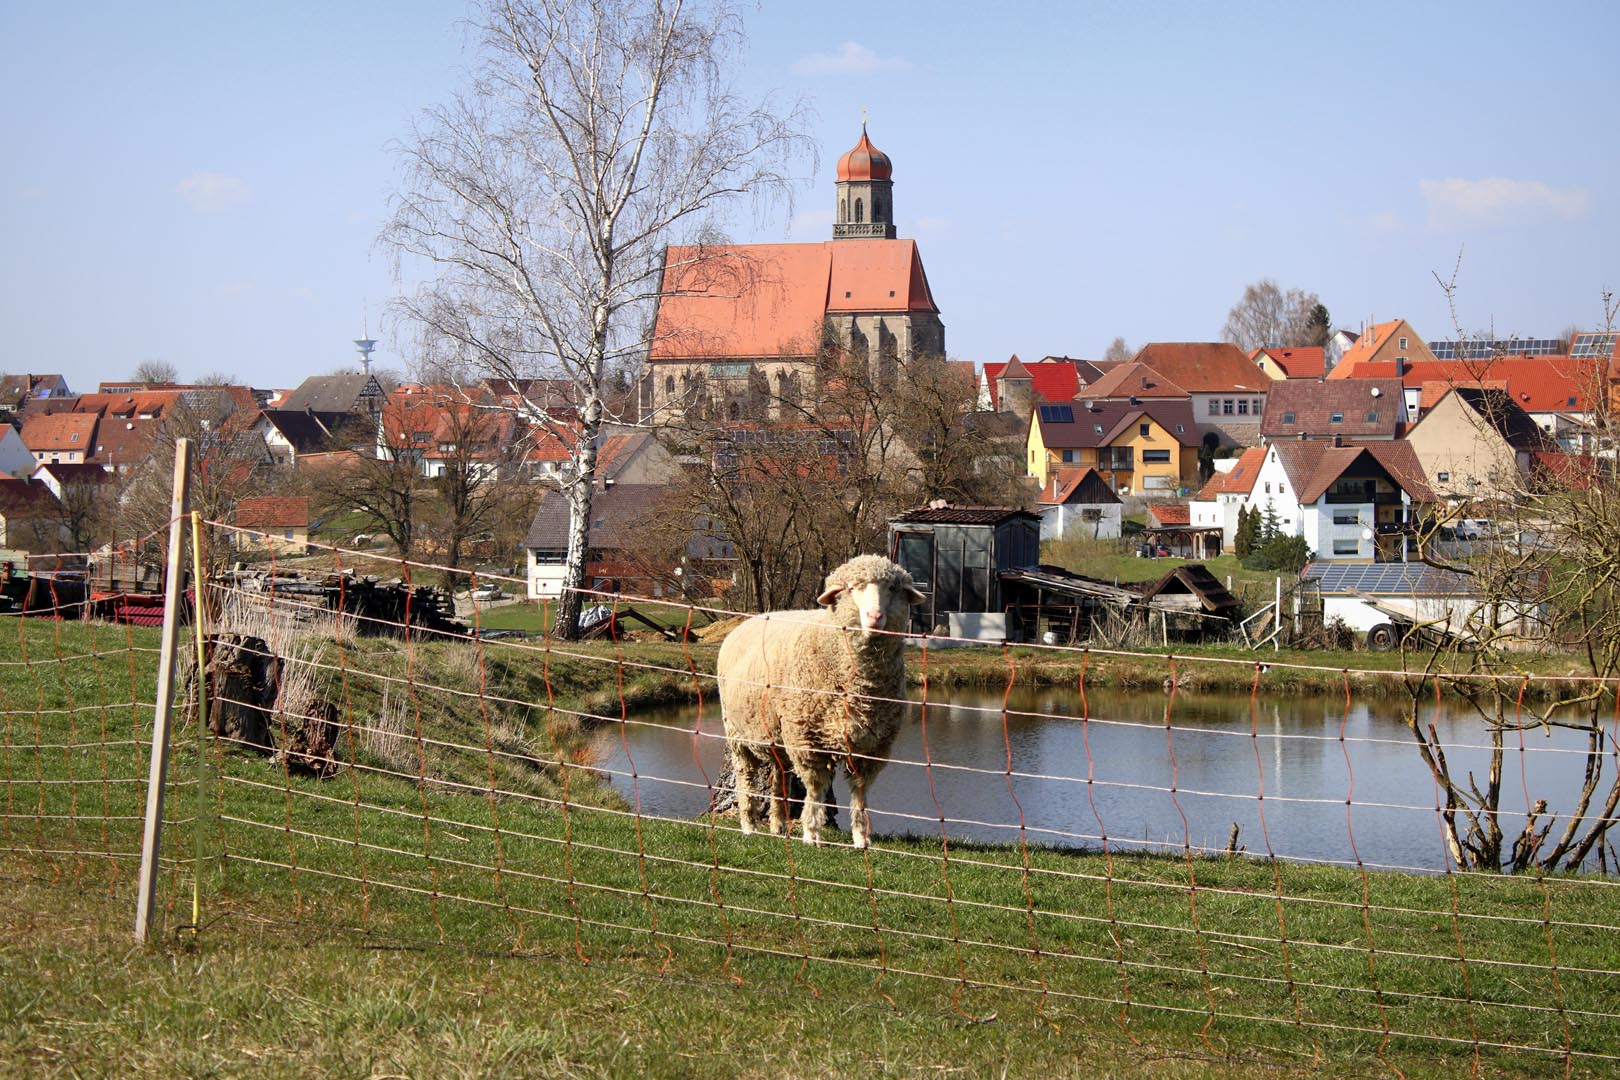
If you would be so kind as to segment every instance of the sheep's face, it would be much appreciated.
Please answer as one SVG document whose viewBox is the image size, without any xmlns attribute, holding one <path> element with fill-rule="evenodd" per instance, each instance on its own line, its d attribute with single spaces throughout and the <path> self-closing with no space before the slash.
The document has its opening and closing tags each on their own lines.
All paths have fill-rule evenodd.
<svg viewBox="0 0 1620 1080">
<path fill-rule="evenodd" d="M 897 632 L 904 630 L 909 620 L 909 608 L 925 599 L 924 595 L 914 587 L 908 575 L 889 575 L 878 581 L 864 581 L 852 585 L 830 584 L 818 599 L 821 604 L 834 607 L 841 615 L 840 621 L 857 629 L 863 638 L 869 638 L 880 631 Z"/>
</svg>

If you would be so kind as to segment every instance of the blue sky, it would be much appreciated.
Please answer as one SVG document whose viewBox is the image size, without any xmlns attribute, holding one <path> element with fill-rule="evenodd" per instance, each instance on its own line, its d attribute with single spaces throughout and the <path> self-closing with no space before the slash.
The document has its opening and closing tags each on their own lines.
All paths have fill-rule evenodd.
<svg viewBox="0 0 1620 1080">
<path fill-rule="evenodd" d="M 796 205 L 764 221 L 736 220 L 738 240 L 818 240 L 830 235 L 833 163 L 856 139 L 864 107 L 873 141 L 893 157 L 899 233 L 918 239 L 954 356 L 979 362 L 1055 354 L 1097 357 L 1117 334 L 1131 342 L 1214 339 L 1245 284 L 1262 277 L 1320 293 L 1339 326 L 1406 316 L 1428 338 L 1448 335 L 1451 319 L 1433 273 L 1447 276 L 1462 251 L 1458 312 L 1466 328 L 1529 336 L 1600 322 L 1602 289 L 1620 289 L 1620 144 L 1613 136 L 1620 85 L 1620 4 L 1284 4 L 860 4 L 831 1 L 745 7 L 749 47 L 736 81 L 747 92 L 803 96 L 815 110 L 820 162 L 803 161 Z M 397 173 L 389 143 L 406 135 L 416 114 L 455 91 L 468 64 L 459 2 L 52 4 L 0 4 L 6 169 L 0 172 L 0 370 L 63 371 L 78 390 L 162 358 L 188 379 L 217 370 L 261 386 L 284 386 L 349 363 L 367 313 L 381 364 L 408 366 L 379 315 L 397 284 L 376 238 Z"/>
</svg>

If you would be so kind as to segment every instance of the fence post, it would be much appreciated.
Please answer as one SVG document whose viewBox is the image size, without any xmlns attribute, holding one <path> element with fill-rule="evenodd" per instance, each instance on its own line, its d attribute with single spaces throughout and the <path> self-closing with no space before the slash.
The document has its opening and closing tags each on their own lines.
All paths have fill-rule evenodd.
<svg viewBox="0 0 1620 1080">
<path fill-rule="evenodd" d="M 189 439 L 180 438 L 176 446 L 165 585 L 165 603 L 144 825 L 134 934 L 137 942 L 147 943 L 158 878 L 164 796 L 167 776 L 175 673 L 181 611 L 184 526 L 188 514 L 192 446 Z"/>
</svg>

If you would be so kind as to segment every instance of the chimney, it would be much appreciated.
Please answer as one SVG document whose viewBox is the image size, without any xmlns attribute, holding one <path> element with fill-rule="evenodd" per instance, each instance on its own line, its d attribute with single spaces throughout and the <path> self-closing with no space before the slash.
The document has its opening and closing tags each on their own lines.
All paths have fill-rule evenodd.
<svg viewBox="0 0 1620 1080">
<path fill-rule="evenodd" d="M 1343 437 L 1339 434 L 1334 434 L 1332 437 L 1332 445 L 1336 448 L 1343 448 Z"/>
</svg>

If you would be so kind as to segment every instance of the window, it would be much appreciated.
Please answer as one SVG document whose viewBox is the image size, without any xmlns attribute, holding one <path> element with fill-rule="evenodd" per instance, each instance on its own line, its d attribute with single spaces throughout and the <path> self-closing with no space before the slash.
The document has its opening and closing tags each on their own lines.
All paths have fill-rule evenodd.
<svg viewBox="0 0 1620 1080">
<path fill-rule="evenodd" d="M 1101 520 L 1101 509 L 1094 507 L 1081 508 L 1081 521 L 1096 522 Z"/>
<path fill-rule="evenodd" d="M 1333 412 L 1330 417 L 1330 422 L 1336 424 L 1343 423 L 1343 412 Z"/>
<path fill-rule="evenodd" d="M 1265 493 L 1270 494 L 1272 490 L 1272 486 L 1271 482 L 1265 482 L 1264 489 Z"/>
<path fill-rule="evenodd" d="M 1354 525 L 1359 524 L 1359 515 L 1357 511 L 1351 510 L 1335 510 L 1333 514 L 1333 523 L 1336 525 Z"/>
<path fill-rule="evenodd" d="M 1248 415 L 1250 403 L 1248 399 L 1242 399 L 1237 402 L 1237 409 L 1238 415 Z"/>
<path fill-rule="evenodd" d="M 1073 463 L 1077 460 L 1075 451 L 1071 449 L 1062 450 L 1062 459 L 1064 463 Z"/>
<path fill-rule="evenodd" d="M 1360 554 L 1360 543 L 1357 538 L 1349 539 L 1334 539 L 1333 544 L 1333 554 L 1338 555 L 1355 555 Z"/>
<path fill-rule="evenodd" d="M 1408 350 L 1408 338 L 1403 336 L 1399 338 L 1398 345 L 1399 349 L 1403 351 Z"/>
<path fill-rule="evenodd" d="M 1379 414 L 1377 410 L 1371 410 L 1366 415 L 1366 423 L 1377 423 L 1379 419 Z"/>
<path fill-rule="evenodd" d="M 1219 415 L 1219 401 L 1213 398 L 1208 401 L 1208 415 Z"/>
<path fill-rule="evenodd" d="M 1166 449 L 1161 450 L 1149 449 L 1145 449 L 1142 453 L 1142 460 L 1144 464 L 1168 464 L 1170 461 L 1170 451 Z"/>
<path fill-rule="evenodd" d="M 537 565 L 562 565 L 565 560 L 565 550 L 559 549 L 532 549 L 534 560 Z"/>
<path fill-rule="evenodd" d="M 1173 478 L 1166 475 L 1147 475 L 1142 480 L 1142 486 L 1144 490 L 1163 490 L 1172 487 Z"/>
<path fill-rule="evenodd" d="M 1262 415 L 1264 406 L 1264 399 L 1254 399 L 1252 411 L 1255 416 Z"/>
<path fill-rule="evenodd" d="M 1139 424 L 1139 434 L 1143 437 L 1150 437 L 1151 433 L 1150 424 L 1146 423 Z"/>
<path fill-rule="evenodd" d="M 1450 478 L 1449 471 L 1441 471 L 1437 473 L 1439 482 L 1449 482 Z"/>
<path fill-rule="evenodd" d="M 294 538 L 294 534 L 292 529 L 286 529 L 284 532 L 284 539 L 291 542 Z"/>
<path fill-rule="evenodd" d="M 70 442 L 77 442 L 79 438 L 79 433 L 75 432 L 70 435 Z"/>
<path fill-rule="evenodd" d="M 1235 402 L 1231 399 L 1224 399 L 1222 402 L 1222 415 L 1233 415 L 1235 408 Z"/>
<path fill-rule="evenodd" d="M 1183 424 L 1179 423 L 1175 425 L 1176 434 L 1183 434 L 1185 430 Z"/>
<path fill-rule="evenodd" d="M 1292 412 L 1285 412 L 1283 415 L 1283 424 L 1288 425 L 1292 425 L 1296 423 L 1296 414 Z"/>
<path fill-rule="evenodd" d="M 1577 398 L 1573 396 L 1567 397 L 1567 407 L 1575 407 L 1577 404 Z"/>
<path fill-rule="evenodd" d="M 666 376 L 665 383 L 665 393 L 668 395 L 673 395 L 675 391 L 675 382 L 673 376 Z"/>
<path fill-rule="evenodd" d="M 854 205 L 854 219 L 856 224 L 864 222 L 864 216 L 863 199 L 857 198 Z"/>
<path fill-rule="evenodd" d="M 1095 433 L 1100 434 L 1103 432 L 1103 428 L 1101 424 L 1094 424 L 1094 429 Z"/>
</svg>

